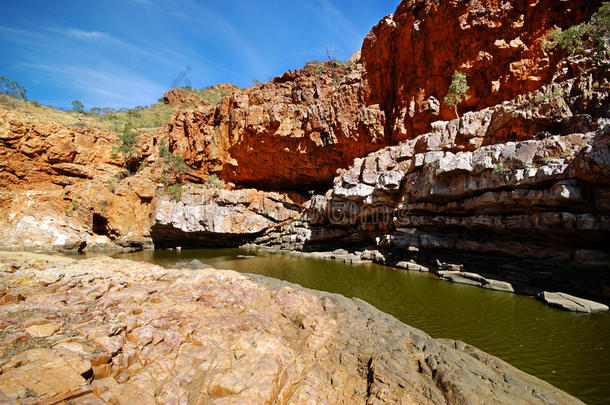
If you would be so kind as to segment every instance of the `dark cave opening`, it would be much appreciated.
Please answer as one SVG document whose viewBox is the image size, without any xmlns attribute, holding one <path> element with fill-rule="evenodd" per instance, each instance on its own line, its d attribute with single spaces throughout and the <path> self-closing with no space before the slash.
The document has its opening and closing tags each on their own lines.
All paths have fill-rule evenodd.
<svg viewBox="0 0 610 405">
<path fill-rule="evenodd" d="M 96 213 L 93 214 L 92 223 L 92 230 L 95 234 L 100 235 L 109 235 L 108 219 Z"/>
</svg>

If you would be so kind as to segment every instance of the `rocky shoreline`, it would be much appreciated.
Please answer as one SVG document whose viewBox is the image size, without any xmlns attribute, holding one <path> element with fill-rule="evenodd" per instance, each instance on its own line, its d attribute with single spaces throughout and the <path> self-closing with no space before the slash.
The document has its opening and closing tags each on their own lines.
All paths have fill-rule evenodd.
<svg viewBox="0 0 610 405">
<path fill-rule="evenodd" d="M 267 247 L 263 247 L 253 244 L 247 244 L 242 247 L 268 253 L 284 254 L 310 258 L 335 260 L 354 265 L 363 265 L 374 263 L 398 270 L 404 270 L 420 272 L 428 272 L 434 275 L 440 280 L 469 285 L 496 291 L 532 296 L 553 307 L 568 311 L 588 313 L 610 310 L 608 306 L 602 303 L 578 297 L 562 292 L 549 291 L 520 282 L 511 282 L 503 280 L 495 279 L 493 275 L 475 273 L 471 271 L 464 271 L 464 264 L 455 264 L 439 261 L 435 255 L 426 259 L 431 263 L 428 267 L 413 260 L 401 260 L 396 258 L 391 251 L 384 252 L 372 247 L 368 249 L 348 251 L 344 249 L 338 249 L 331 251 L 311 251 L 285 250 Z"/>
<path fill-rule="evenodd" d="M 3 287 L 0 299 L 1 345 L 0 399 L 7 402 L 88 404 L 123 403 L 344 403 L 464 404 L 488 402 L 503 403 L 573 404 L 582 402 L 536 378 L 522 372 L 500 360 L 464 343 L 442 339 L 434 339 L 357 299 L 310 290 L 273 279 L 214 269 L 165 269 L 154 265 L 102 257 L 82 260 L 20 252 L 0 253 L 0 275 Z"/>
</svg>

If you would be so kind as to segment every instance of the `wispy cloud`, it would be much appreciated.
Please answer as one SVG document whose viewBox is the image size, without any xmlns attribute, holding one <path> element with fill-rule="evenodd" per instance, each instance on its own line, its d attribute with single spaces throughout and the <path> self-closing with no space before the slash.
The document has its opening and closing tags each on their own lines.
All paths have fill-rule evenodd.
<svg viewBox="0 0 610 405">
<path fill-rule="evenodd" d="M 346 49 L 357 50 L 360 46 L 363 37 L 358 31 L 353 24 L 340 10 L 327 0 L 315 0 L 305 6 L 314 14 L 319 21 L 327 27 L 329 31 L 333 33 L 334 41 L 341 42 Z"/>
<path fill-rule="evenodd" d="M 150 50 L 148 46 L 140 46 L 129 43 L 115 37 L 108 33 L 96 31 L 86 31 L 74 28 L 69 29 L 65 29 L 54 27 L 47 27 L 38 32 L 34 31 L 12 28 L 0 25 L 0 35 L 5 41 L 23 45 L 23 50 L 36 50 L 36 56 L 43 50 L 45 50 L 54 55 L 62 55 L 71 50 L 77 51 L 75 40 L 99 40 L 103 44 L 107 44 L 112 45 L 114 53 L 120 50 L 131 55 L 137 55 L 146 60 L 178 70 L 183 67 L 186 61 L 180 54 L 168 49 L 162 52 L 154 50 Z M 58 34 L 73 42 L 68 44 L 59 40 Z M 164 56 L 171 52 L 172 58 Z"/>
<path fill-rule="evenodd" d="M 38 63 L 23 63 L 24 67 L 38 72 L 63 88 L 71 88 L 77 90 L 82 96 L 82 101 L 89 105 L 119 107 L 140 104 L 147 104 L 151 100 L 155 100 L 167 90 L 165 87 L 136 73 L 126 70 L 120 66 L 99 70 L 79 66 L 67 65 L 53 65 Z"/>
<path fill-rule="evenodd" d="M 225 17 L 212 9 L 191 0 L 175 3 L 176 9 L 179 5 L 183 12 L 179 12 L 197 20 L 208 21 L 208 31 L 217 37 L 222 37 L 231 47 L 238 56 L 244 59 L 245 63 L 252 67 L 252 73 L 265 72 L 270 70 L 268 65 L 256 50 L 256 47 L 251 44 L 248 38 L 244 36 L 235 24 Z M 182 17 L 180 14 L 176 16 Z"/>
<path fill-rule="evenodd" d="M 108 34 L 104 32 L 94 31 L 86 31 L 74 28 L 66 30 L 66 34 L 72 37 L 85 40 L 113 40 L 113 37 Z"/>
</svg>

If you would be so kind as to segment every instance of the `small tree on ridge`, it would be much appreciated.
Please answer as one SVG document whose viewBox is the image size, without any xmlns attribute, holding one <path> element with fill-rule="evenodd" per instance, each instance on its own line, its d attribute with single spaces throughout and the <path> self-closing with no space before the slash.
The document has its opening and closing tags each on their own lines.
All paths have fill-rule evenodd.
<svg viewBox="0 0 610 405">
<path fill-rule="evenodd" d="M 74 111 L 80 113 L 84 113 L 84 106 L 82 102 L 78 100 L 75 100 L 71 103 Z"/>
<path fill-rule="evenodd" d="M 454 108 L 457 119 L 459 117 L 457 106 L 464 100 L 462 99 L 466 100 L 470 97 L 466 94 L 469 89 L 467 82 L 467 78 L 465 74 L 458 71 L 455 71 L 453 75 L 451 83 L 448 89 L 447 95 L 445 96 L 444 101 L 447 105 Z"/>
<path fill-rule="evenodd" d="M 131 122 L 127 122 L 121 134 L 118 134 L 113 151 L 112 157 L 116 158 L 119 153 L 123 155 L 124 159 L 124 166 L 129 172 L 131 175 L 131 161 L 135 156 L 139 155 L 139 151 L 136 147 L 137 142 L 138 132 L 133 129 Z"/>
</svg>

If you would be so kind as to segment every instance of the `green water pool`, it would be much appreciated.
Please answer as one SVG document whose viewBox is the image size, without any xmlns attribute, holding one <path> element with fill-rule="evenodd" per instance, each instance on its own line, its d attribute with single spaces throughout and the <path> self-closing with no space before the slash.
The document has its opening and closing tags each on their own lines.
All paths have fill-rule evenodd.
<svg viewBox="0 0 610 405">
<path fill-rule="evenodd" d="M 336 261 L 275 254 L 263 254 L 237 249 L 162 251 L 160 250 L 114 255 L 118 257 L 149 262 L 165 266 L 188 260 L 197 259 L 216 268 L 263 275 L 299 284 L 305 287 L 360 298 L 409 325 L 423 330 L 434 337 L 443 337 L 464 341 L 501 358 L 519 368 L 541 378 L 590 404 L 610 404 L 610 313 L 584 314 L 566 312 L 552 308 L 532 298 L 436 280 L 432 275 L 397 270 L 377 265 L 351 265 Z M 244 258 L 239 255 L 255 255 Z"/>
</svg>

